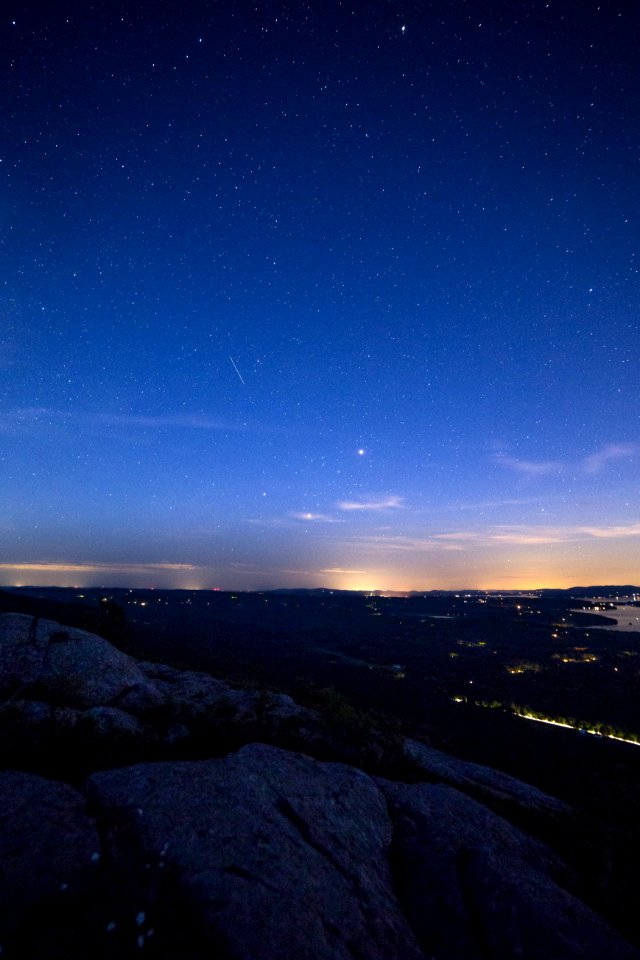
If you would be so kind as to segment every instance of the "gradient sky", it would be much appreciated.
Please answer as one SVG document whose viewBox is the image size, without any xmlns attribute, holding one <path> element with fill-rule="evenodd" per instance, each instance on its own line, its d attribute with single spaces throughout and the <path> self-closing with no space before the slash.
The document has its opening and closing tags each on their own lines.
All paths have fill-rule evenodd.
<svg viewBox="0 0 640 960">
<path fill-rule="evenodd" d="M 260 588 L 294 585 L 363 588 L 509 588 L 640 581 L 639 420 L 640 15 L 635 3 L 426 0 L 422 2 L 116 2 L 32 4 L 7 0 L 2 12 L 2 293 L 0 307 L 0 583 Z"/>
</svg>

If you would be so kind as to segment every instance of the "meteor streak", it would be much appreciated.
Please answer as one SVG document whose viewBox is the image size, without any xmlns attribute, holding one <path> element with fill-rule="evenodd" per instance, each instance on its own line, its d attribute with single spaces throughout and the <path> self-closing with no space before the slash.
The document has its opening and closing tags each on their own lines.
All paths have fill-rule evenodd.
<svg viewBox="0 0 640 960">
<path fill-rule="evenodd" d="M 246 385 L 244 380 L 236 364 L 231 356 L 229 356 L 229 359 L 235 370 L 240 380 L 243 385 Z"/>
</svg>

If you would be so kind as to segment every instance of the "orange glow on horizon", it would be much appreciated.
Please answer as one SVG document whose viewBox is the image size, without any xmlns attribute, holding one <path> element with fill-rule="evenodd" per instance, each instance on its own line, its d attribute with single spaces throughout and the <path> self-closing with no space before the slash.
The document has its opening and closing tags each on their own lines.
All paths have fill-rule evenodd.
<svg viewBox="0 0 640 960">
<path fill-rule="evenodd" d="M 256 566 L 241 571 L 165 561 L 153 563 L 130 563 L 43 561 L 11 563 L 0 563 L 0 583 L 6 587 L 33 586 L 81 587 L 101 586 L 145 588 L 152 584 L 159 589 L 220 590 L 265 590 L 281 588 L 318 588 L 372 592 L 402 592 L 437 590 L 524 591 L 544 589 L 565 589 L 578 585 L 601 584 L 634 584 L 640 582 L 640 568 L 628 557 L 613 556 L 613 551 L 603 558 L 576 558 L 575 562 L 565 556 L 546 556 L 519 563 L 504 561 L 497 563 L 494 557 L 481 564 L 478 559 L 450 554 L 439 564 L 417 560 L 407 570 L 406 557 L 393 566 L 369 566 L 365 563 L 315 569 L 260 568 Z"/>
</svg>

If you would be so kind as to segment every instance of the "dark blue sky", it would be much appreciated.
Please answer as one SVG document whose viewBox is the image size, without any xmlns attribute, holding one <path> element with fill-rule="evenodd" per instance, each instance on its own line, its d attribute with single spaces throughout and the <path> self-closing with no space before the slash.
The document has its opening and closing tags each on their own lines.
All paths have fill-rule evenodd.
<svg viewBox="0 0 640 960">
<path fill-rule="evenodd" d="M 586 2 L 118 3 L 7 4 L 2 15 L 2 297 L 0 309 L 0 583 L 88 583 L 249 588 L 289 585 L 399 588 L 532 586 L 640 580 L 638 481 L 640 431 L 638 222 L 640 185 L 640 15 L 635 4 Z"/>
</svg>

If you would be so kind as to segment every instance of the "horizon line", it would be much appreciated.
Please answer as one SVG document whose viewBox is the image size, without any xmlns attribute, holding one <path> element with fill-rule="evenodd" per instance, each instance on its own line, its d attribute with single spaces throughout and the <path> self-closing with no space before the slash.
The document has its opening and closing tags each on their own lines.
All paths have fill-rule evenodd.
<svg viewBox="0 0 640 960">
<path fill-rule="evenodd" d="M 245 588 L 205 587 L 124 586 L 101 584 L 68 586 L 53 584 L 0 584 L 0 591 L 23 590 L 36 590 L 101 591 L 158 592 L 185 592 L 258 594 L 280 592 L 314 592 L 394 595 L 432 593 L 521 594 L 530 592 L 559 591 L 566 593 L 573 590 L 600 589 L 619 590 L 622 586 L 640 594 L 640 585 L 628 584 L 603 583 L 599 584 L 576 584 L 570 587 L 556 587 L 530 586 L 517 588 L 509 587 L 493 587 L 489 588 L 469 587 L 429 588 L 420 589 L 412 588 L 403 589 L 383 588 L 347 588 L 322 586 L 302 587 L 287 586 L 250 589 Z"/>
</svg>

